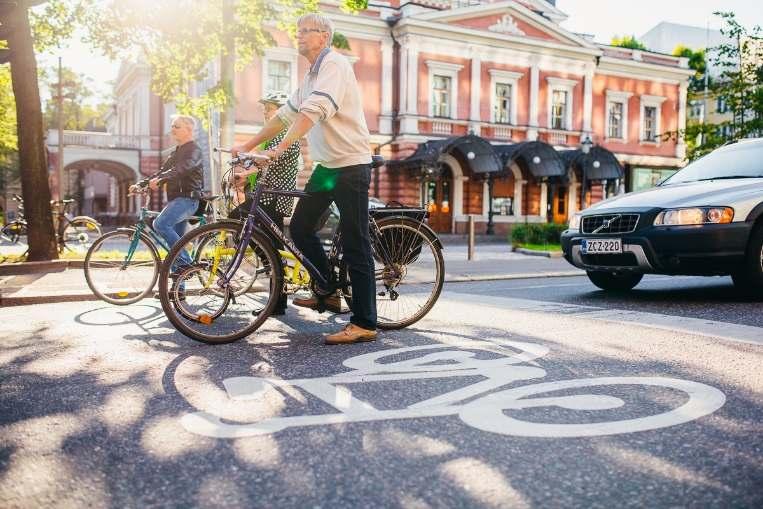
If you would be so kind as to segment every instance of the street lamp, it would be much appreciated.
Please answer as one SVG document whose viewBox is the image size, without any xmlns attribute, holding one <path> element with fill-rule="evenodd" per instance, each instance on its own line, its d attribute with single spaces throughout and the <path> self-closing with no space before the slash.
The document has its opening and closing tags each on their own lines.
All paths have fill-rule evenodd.
<svg viewBox="0 0 763 509">
<path fill-rule="evenodd" d="M 580 210 L 584 210 L 585 206 L 586 178 L 586 166 L 587 160 L 593 146 L 593 143 L 590 137 L 587 133 L 585 139 L 581 143 L 581 151 L 584 155 L 583 159 L 583 163 L 581 165 L 581 175 L 582 179 L 581 184 L 581 205 Z"/>
</svg>

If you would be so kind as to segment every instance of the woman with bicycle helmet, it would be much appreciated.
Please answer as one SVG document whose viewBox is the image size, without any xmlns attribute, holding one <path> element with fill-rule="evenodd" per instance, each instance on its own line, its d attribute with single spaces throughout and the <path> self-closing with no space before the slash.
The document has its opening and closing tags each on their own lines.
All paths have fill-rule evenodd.
<svg viewBox="0 0 763 509">
<path fill-rule="evenodd" d="M 285 190 L 296 190 L 296 179 L 299 168 L 300 142 L 296 141 L 272 163 L 263 183 L 267 187 Z M 278 196 L 264 192 L 259 203 L 280 229 L 284 229 L 284 217 L 291 215 L 293 207 L 293 198 L 288 196 Z M 269 121 L 275 114 L 277 110 L 287 102 L 288 96 L 281 92 L 269 92 L 259 101 L 262 105 L 265 123 Z M 255 167 L 248 170 L 242 169 L 236 170 L 235 179 L 237 187 L 243 187 L 245 191 L 250 191 L 254 186 L 259 169 Z M 251 198 L 247 198 L 242 204 L 236 207 L 228 216 L 235 219 L 244 219 L 251 207 Z M 272 139 L 259 148 L 263 150 L 269 150 L 278 145 L 286 134 L 286 128 Z M 287 303 L 286 293 L 282 292 L 278 303 L 273 313 L 275 315 L 281 315 L 285 314 Z M 283 249 L 283 245 L 273 237 L 275 247 L 279 250 Z"/>
</svg>

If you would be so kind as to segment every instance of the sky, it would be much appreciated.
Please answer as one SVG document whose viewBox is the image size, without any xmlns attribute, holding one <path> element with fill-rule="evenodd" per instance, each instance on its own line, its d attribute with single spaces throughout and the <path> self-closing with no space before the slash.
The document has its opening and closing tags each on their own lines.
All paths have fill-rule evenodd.
<svg viewBox="0 0 763 509">
<path fill-rule="evenodd" d="M 721 24 L 718 18 L 712 14 L 716 11 L 730 11 L 735 13 L 737 21 L 750 30 L 755 25 L 763 26 L 763 9 L 759 0 L 693 0 L 689 1 L 661 0 L 637 0 L 633 1 L 611 0 L 556 0 L 556 6 L 570 17 L 560 25 L 569 30 L 578 33 L 593 34 L 596 42 L 609 43 L 613 36 L 634 35 L 638 38 L 659 23 L 665 21 L 704 28 L 719 29 Z"/>
<path fill-rule="evenodd" d="M 763 25 L 763 10 L 757 0 L 701 0 L 681 1 L 663 0 L 638 0 L 634 1 L 612 0 L 556 0 L 557 7 L 570 16 L 561 25 L 572 32 L 592 34 L 597 42 L 609 43 L 613 36 L 631 35 L 640 36 L 662 21 L 666 21 L 701 27 L 720 28 L 720 23 L 712 13 L 718 10 L 729 10 L 736 13 L 738 21 L 749 29 L 756 25 Z M 111 90 L 110 80 L 115 80 L 119 64 L 111 61 L 99 53 L 95 53 L 87 46 L 77 41 L 71 41 L 68 48 L 40 56 L 38 65 L 57 66 L 57 56 L 62 56 L 64 66 L 71 67 L 77 72 L 91 77 L 93 90 L 102 97 L 107 97 Z M 94 103 L 100 98 L 96 97 L 89 102 Z"/>
</svg>

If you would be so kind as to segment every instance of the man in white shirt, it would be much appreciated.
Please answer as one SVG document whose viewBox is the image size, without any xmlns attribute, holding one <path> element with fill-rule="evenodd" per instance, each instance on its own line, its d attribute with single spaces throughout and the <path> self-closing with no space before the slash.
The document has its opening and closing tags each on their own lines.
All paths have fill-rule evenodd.
<svg viewBox="0 0 763 509">
<path fill-rule="evenodd" d="M 234 148 L 234 152 L 249 151 L 278 134 L 285 126 L 289 128 L 281 143 L 265 153 L 275 159 L 292 144 L 307 135 L 311 158 L 318 163 L 305 189 L 311 196 L 299 200 L 290 224 L 290 233 L 295 244 L 322 273 L 328 276 L 329 270 L 328 260 L 317 236 L 317 221 L 333 201 L 339 207 L 344 261 L 348 264 L 353 299 L 351 323 L 342 330 L 326 337 L 326 344 L 342 344 L 376 340 L 376 325 L 375 274 L 368 227 L 368 192 L 371 174 L 371 154 L 368 131 L 364 116 L 360 91 L 351 65 L 345 57 L 331 49 L 334 28 L 331 20 L 319 14 L 306 14 L 297 21 L 297 39 L 299 53 L 310 61 L 311 66 L 300 87 L 260 132 L 243 145 Z M 294 299 L 294 305 L 313 308 L 319 304 L 316 296 L 306 299 Z"/>
</svg>

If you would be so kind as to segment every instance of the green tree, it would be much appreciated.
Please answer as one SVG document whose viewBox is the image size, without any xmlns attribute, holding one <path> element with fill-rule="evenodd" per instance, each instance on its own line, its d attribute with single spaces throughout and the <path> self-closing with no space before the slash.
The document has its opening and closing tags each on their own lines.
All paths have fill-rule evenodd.
<svg viewBox="0 0 763 509">
<path fill-rule="evenodd" d="M 706 49 L 693 50 L 690 48 L 683 45 L 679 45 L 675 47 L 672 53 L 675 56 L 687 58 L 688 62 L 689 68 L 695 71 L 695 75 L 690 80 L 689 90 L 692 92 L 697 92 L 704 89 L 705 85 L 706 59 Z"/>
<path fill-rule="evenodd" d="M 618 36 L 613 37 L 610 44 L 612 46 L 634 49 L 641 50 L 647 50 L 644 44 L 637 40 L 634 35 L 626 36 L 628 35 L 620 37 Z"/>
<path fill-rule="evenodd" d="M 716 55 L 714 64 L 723 69 L 719 77 L 711 83 L 709 91 L 712 96 L 725 103 L 732 114 L 732 120 L 718 123 L 705 122 L 687 125 L 686 130 L 669 133 L 665 136 L 673 138 L 684 136 L 687 141 L 687 157 L 692 160 L 711 151 L 732 139 L 738 139 L 763 135 L 763 33 L 759 25 L 749 31 L 737 22 L 733 13 L 725 12 L 713 13 L 723 19 L 724 26 L 721 30 L 722 34 L 732 41 L 714 48 Z"/>
<path fill-rule="evenodd" d="M 65 66 L 62 70 L 63 93 L 64 97 L 63 104 L 63 119 L 64 129 L 71 130 L 103 130 L 104 126 L 102 116 L 108 108 L 106 104 L 94 106 L 89 105 L 86 101 L 95 95 L 91 87 L 92 79 L 77 73 Z M 46 102 L 44 113 L 44 126 L 49 129 L 56 129 L 58 125 L 58 101 L 51 96 Z M 52 95 L 58 94 L 55 85 L 58 81 L 58 73 L 56 68 L 55 70 L 48 70 L 44 79 L 48 89 Z"/>
<path fill-rule="evenodd" d="M 16 108 L 12 87 L 10 69 L 6 64 L 0 67 L 0 194 L 5 195 L 7 187 L 18 180 L 18 168 Z"/>
<path fill-rule="evenodd" d="M 98 8 L 90 11 L 87 25 L 90 29 L 87 39 L 113 58 L 142 58 L 150 65 L 153 91 L 164 100 L 174 102 L 179 111 L 207 120 L 210 110 L 227 108 L 233 99 L 232 84 L 219 82 L 199 96 L 193 97 L 189 94 L 190 83 L 208 79 L 209 64 L 228 52 L 231 38 L 235 49 L 236 70 L 240 70 L 274 43 L 270 30 L 279 29 L 295 34 L 294 23 L 298 16 L 318 10 L 318 0 L 239 0 L 232 3 L 235 11 L 226 25 L 223 20 L 224 0 L 211 0 L 203 2 L 196 0 L 135 0 L 128 2 L 110 0 Z M 342 8 L 350 13 L 367 7 L 367 0 L 343 0 Z M 347 47 L 347 39 L 338 34 L 333 42 L 339 47 Z"/>
</svg>

